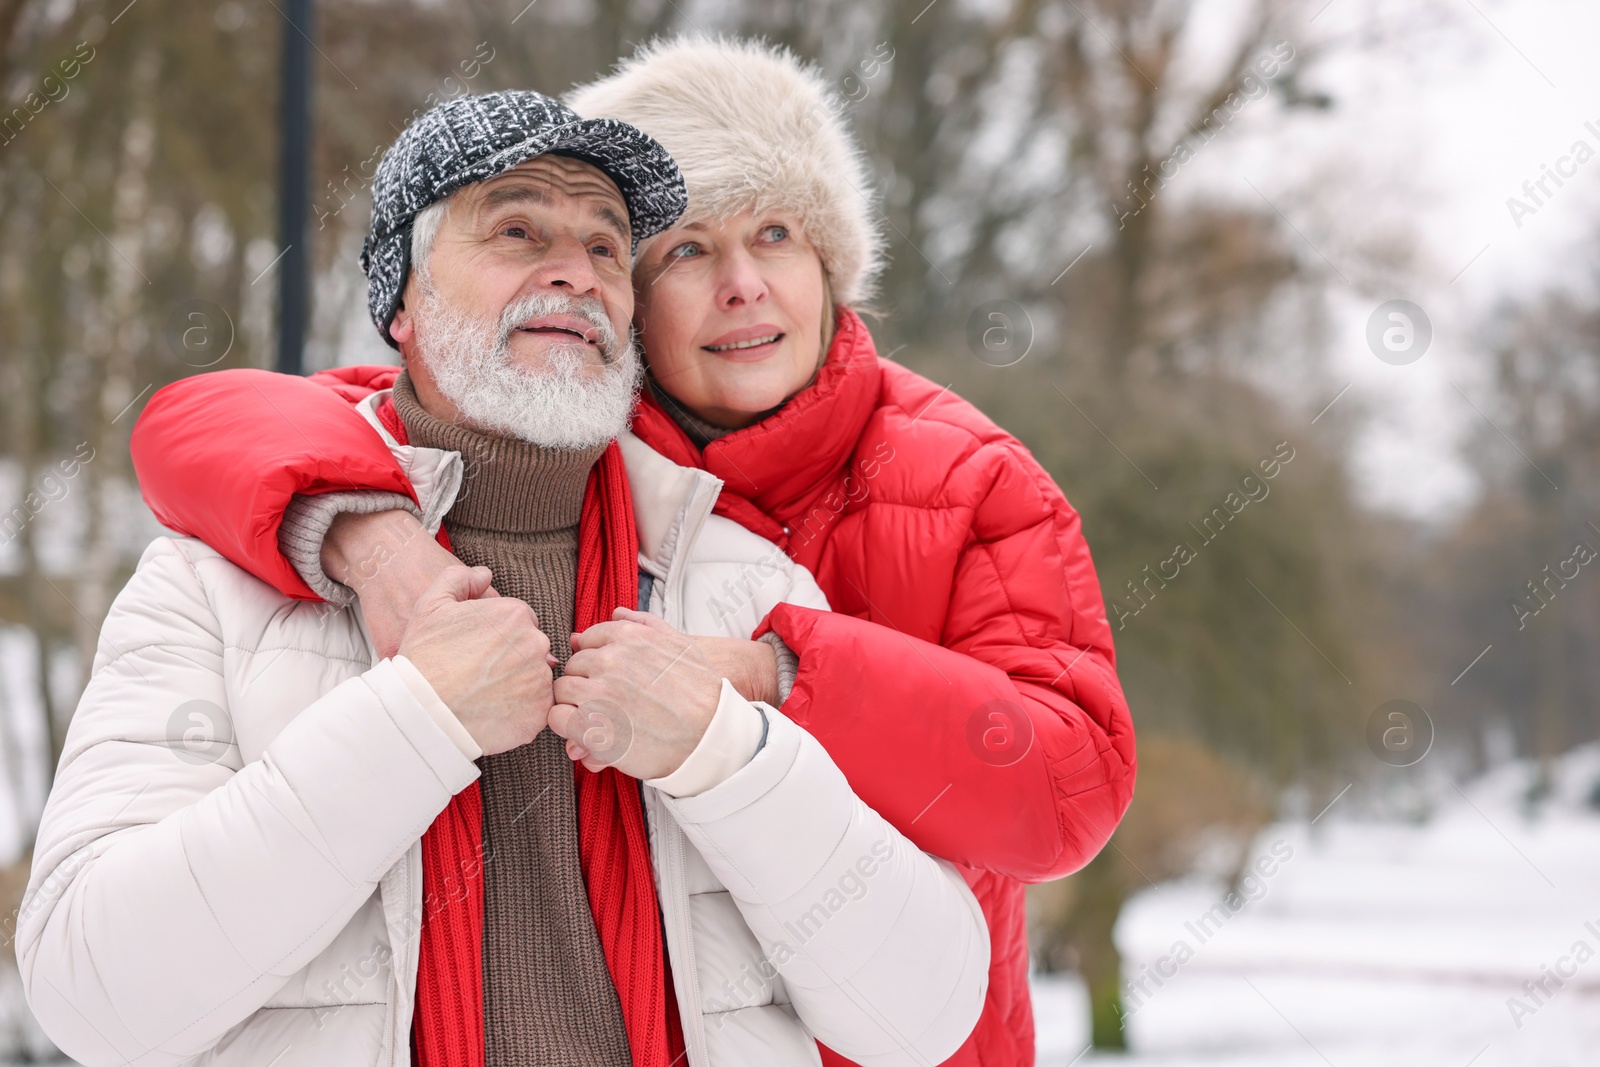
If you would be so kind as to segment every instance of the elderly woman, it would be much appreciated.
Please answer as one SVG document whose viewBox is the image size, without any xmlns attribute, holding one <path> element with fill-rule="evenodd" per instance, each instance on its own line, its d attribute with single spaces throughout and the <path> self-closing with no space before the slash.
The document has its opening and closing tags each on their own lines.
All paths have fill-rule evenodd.
<svg viewBox="0 0 1600 1067">
<path fill-rule="evenodd" d="M 824 745 L 860 797 L 925 851 L 961 865 L 988 921 L 993 947 L 987 1000 L 978 1026 L 951 1064 L 1032 1064 L 1023 884 L 1073 873 L 1107 842 L 1133 793 L 1135 745 L 1098 582 L 1077 514 L 1027 450 L 965 401 L 878 354 L 854 306 L 868 297 L 883 258 L 866 165 L 822 79 L 787 53 L 749 42 L 681 40 L 650 45 L 606 77 L 568 97 L 578 114 L 628 121 L 658 138 L 682 167 L 690 202 L 681 220 L 637 249 L 635 323 L 649 367 L 631 442 L 723 480 L 715 511 L 771 542 L 773 566 L 748 566 L 702 606 L 716 620 L 747 610 L 761 584 L 791 560 L 811 570 L 833 610 L 777 604 L 746 640 L 706 639 L 704 650 L 748 698 L 773 701 Z M 133 445 L 146 495 L 156 512 L 293 597 L 350 597 L 353 587 L 378 647 L 397 639 L 419 594 L 452 557 L 420 531 L 408 496 L 374 491 L 406 485 L 402 467 L 379 478 L 340 463 L 371 430 L 352 408 L 346 437 L 324 431 L 303 450 L 245 438 L 203 450 L 181 448 L 184 404 L 171 402 L 141 420 Z M 266 399 L 226 371 L 168 387 L 184 403 L 233 410 L 245 425 Z M 315 375 L 294 389 L 335 389 L 352 402 L 394 380 L 395 367 L 356 367 Z M 567 747 L 573 759 L 595 760 L 575 734 Z M 509 224 L 507 238 L 537 240 L 538 233 Z"/>
</svg>

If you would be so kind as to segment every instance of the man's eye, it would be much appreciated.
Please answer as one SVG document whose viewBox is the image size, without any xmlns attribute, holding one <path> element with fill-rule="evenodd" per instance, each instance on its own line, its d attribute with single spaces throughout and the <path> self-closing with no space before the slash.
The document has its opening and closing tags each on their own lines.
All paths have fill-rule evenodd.
<svg viewBox="0 0 1600 1067">
<path fill-rule="evenodd" d="M 611 258 L 616 258 L 616 250 L 610 245 L 602 243 L 591 247 L 590 251 L 595 254 L 602 255 Z"/>
<path fill-rule="evenodd" d="M 520 225 L 514 224 L 503 227 L 501 231 L 501 235 L 518 238 L 527 238 L 529 234 L 526 228 Z"/>
</svg>

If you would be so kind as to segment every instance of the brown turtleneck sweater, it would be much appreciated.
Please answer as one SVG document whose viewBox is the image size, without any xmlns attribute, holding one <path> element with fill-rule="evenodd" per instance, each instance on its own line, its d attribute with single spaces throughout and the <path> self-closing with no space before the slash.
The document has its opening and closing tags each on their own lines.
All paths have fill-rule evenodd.
<svg viewBox="0 0 1600 1067">
<path fill-rule="evenodd" d="M 486 1067 L 622 1067 L 632 1064 L 624 1022 L 587 899 L 581 866 L 573 769 L 561 739 L 547 728 L 531 744 L 480 760 L 485 845 L 483 963 Z M 497 592 L 529 603 L 561 664 L 568 660 L 574 620 L 578 525 L 589 472 L 604 446 L 586 450 L 548 449 L 510 438 L 487 435 L 437 419 L 422 408 L 408 375 L 401 373 L 392 395 L 411 445 L 460 451 L 465 467 L 464 488 L 443 521 L 455 555 L 469 566 L 489 566 Z"/>
</svg>

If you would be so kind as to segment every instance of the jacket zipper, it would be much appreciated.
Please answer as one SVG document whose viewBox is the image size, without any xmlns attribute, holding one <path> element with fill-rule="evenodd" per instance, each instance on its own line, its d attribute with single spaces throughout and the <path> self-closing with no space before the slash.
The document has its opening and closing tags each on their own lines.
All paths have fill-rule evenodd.
<svg viewBox="0 0 1600 1067">
<path fill-rule="evenodd" d="M 420 926 L 421 912 L 417 881 L 413 876 L 414 855 L 421 849 L 414 844 L 404 857 L 380 879 L 379 890 L 382 901 L 386 935 L 390 944 L 390 987 L 386 1015 L 388 1055 L 384 1062 L 395 1067 L 410 1067 L 409 1026 L 402 1026 L 401 1005 L 406 1000 L 402 977 L 410 973 L 410 947 L 407 941 L 396 937 L 397 926 L 406 919 L 393 917 L 398 914 L 409 917 L 411 925 Z M 390 907 L 395 897 L 403 898 L 403 906 Z"/>
<path fill-rule="evenodd" d="M 697 540 L 705 523 L 710 516 L 720 492 L 721 482 L 717 480 L 715 486 L 708 488 L 703 484 L 696 486 L 694 497 L 686 507 L 684 519 L 676 545 L 663 599 L 663 616 L 670 625 L 679 630 L 683 629 L 684 611 L 682 605 L 682 592 L 686 579 L 686 556 Z"/>
<path fill-rule="evenodd" d="M 681 992 L 677 999 L 680 1015 L 687 1024 L 684 1030 L 689 1067 L 706 1067 L 709 1062 L 692 934 L 692 924 L 684 870 L 683 849 L 684 835 L 671 815 L 665 811 L 657 791 L 646 786 L 646 794 L 657 831 L 661 898 L 664 922 L 668 927 L 668 952 L 675 940 L 681 950 L 672 968 L 676 984 Z"/>
<path fill-rule="evenodd" d="M 665 810 L 657 790 L 644 788 L 657 838 L 655 856 L 660 878 L 659 893 L 670 954 L 674 941 L 681 951 L 671 967 L 681 994 L 677 997 L 681 1021 L 685 1021 L 685 1044 L 689 1067 L 708 1067 L 709 1062 L 694 947 L 683 855 L 684 836 L 675 819 Z M 685 558 L 711 512 L 721 484 L 708 493 L 703 484 L 698 485 L 685 510 L 674 553 L 664 581 L 660 582 L 662 618 L 675 628 L 683 628 L 682 591 L 685 580 Z"/>
<path fill-rule="evenodd" d="M 419 930 L 422 916 L 422 902 L 419 897 L 420 879 L 413 877 L 413 869 L 420 861 L 420 844 L 414 844 L 400 860 L 379 880 L 379 891 L 385 923 L 385 931 L 390 943 L 390 988 L 386 1013 L 388 1051 L 387 1064 L 391 1067 L 411 1067 L 409 1026 L 401 1028 L 401 1003 L 406 1000 L 403 975 L 410 973 L 409 943 L 395 938 L 396 924 L 391 918 L 390 896 L 400 881 L 404 882 L 404 893 L 394 894 L 404 898 L 404 907 L 392 910 L 410 917 L 412 924 Z M 366 643 L 371 664 L 375 666 L 381 661 L 358 602 L 349 608 Z"/>
</svg>

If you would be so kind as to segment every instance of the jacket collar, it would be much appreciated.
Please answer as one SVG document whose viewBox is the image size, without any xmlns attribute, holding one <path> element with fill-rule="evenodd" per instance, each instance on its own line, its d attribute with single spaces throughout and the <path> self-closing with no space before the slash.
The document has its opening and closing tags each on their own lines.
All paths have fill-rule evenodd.
<svg viewBox="0 0 1600 1067">
<path fill-rule="evenodd" d="M 837 313 L 837 328 L 826 360 L 815 381 L 770 417 L 698 448 L 651 396 L 643 397 L 635 414 L 634 432 L 647 445 L 678 464 L 705 469 L 727 483 L 719 509 L 775 541 L 772 519 L 760 520 L 759 512 L 783 520 L 807 508 L 818 493 L 832 487 L 849 461 L 878 401 L 882 371 L 870 333 L 855 311 L 840 306 Z M 748 503 L 744 509 L 730 495 Z"/>
<path fill-rule="evenodd" d="M 707 471 L 677 464 L 652 448 L 632 433 L 624 433 L 618 438 L 632 495 L 641 557 L 655 563 L 664 573 L 678 552 L 684 530 L 710 513 L 724 483 Z"/>
<path fill-rule="evenodd" d="M 641 558 L 656 563 L 664 573 L 679 553 L 682 531 L 710 511 L 724 483 L 706 469 L 678 464 L 629 432 L 618 437 L 631 490 Z M 463 460 L 457 451 L 400 444 L 378 415 L 379 408 L 390 398 L 390 389 L 370 394 L 356 405 L 356 410 L 382 437 L 416 490 L 424 527 L 435 534 L 463 486 Z"/>
<path fill-rule="evenodd" d="M 369 394 L 356 404 L 356 410 L 382 438 L 402 468 L 416 493 L 424 526 L 430 534 L 436 534 L 446 514 L 461 490 L 464 478 L 464 465 L 459 452 L 401 444 L 378 415 L 378 409 L 390 401 L 392 389 L 385 389 Z"/>
</svg>

